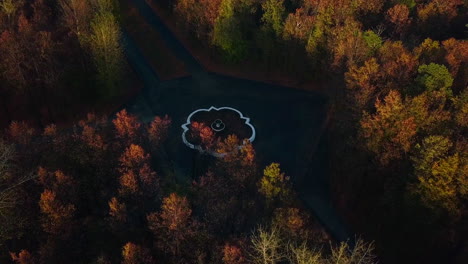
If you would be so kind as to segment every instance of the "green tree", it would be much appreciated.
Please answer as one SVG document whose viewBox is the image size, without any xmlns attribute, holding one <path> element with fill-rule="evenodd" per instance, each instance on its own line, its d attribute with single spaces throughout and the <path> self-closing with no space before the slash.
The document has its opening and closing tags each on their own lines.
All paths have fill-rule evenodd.
<svg viewBox="0 0 468 264">
<path fill-rule="evenodd" d="M 104 96 L 113 96 L 117 94 L 117 89 L 119 86 L 119 82 L 122 78 L 122 71 L 124 59 L 123 56 L 123 50 L 120 42 L 121 40 L 121 31 L 116 19 L 110 11 L 104 11 L 98 13 L 91 22 L 91 29 L 90 46 L 92 54 L 98 73 L 98 78 L 105 90 L 101 91 Z"/>
<path fill-rule="evenodd" d="M 367 45 L 370 49 L 372 53 L 373 54 L 374 54 L 379 50 L 382 45 L 383 42 L 381 37 L 373 31 L 372 30 L 368 30 L 363 33 L 364 42 L 365 41 Z"/>
<path fill-rule="evenodd" d="M 285 14 L 284 0 L 268 0 L 262 3 L 263 15 L 261 20 L 267 28 L 273 31 L 277 35 L 275 36 L 280 36 L 283 30 L 283 26 Z"/>
<path fill-rule="evenodd" d="M 441 91 L 445 93 L 448 97 L 452 96 L 452 92 L 450 88 L 453 83 L 453 78 L 446 67 L 443 65 L 432 63 L 428 64 L 430 65 L 424 64 L 418 67 L 418 74 L 417 81 L 420 87 L 429 92 L 436 91 Z"/>
<path fill-rule="evenodd" d="M 242 3 L 237 0 L 223 0 L 220 6 L 219 15 L 215 22 L 213 36 L 213 44 L 221 49 L 226 59 L 231 62 L 237 62 L 244 58 L 247 55 L 248 43 L 244 35 L 243 28 L 240 20 L 237 16 L 238 9 L 242 9 Z"/>
</svg>

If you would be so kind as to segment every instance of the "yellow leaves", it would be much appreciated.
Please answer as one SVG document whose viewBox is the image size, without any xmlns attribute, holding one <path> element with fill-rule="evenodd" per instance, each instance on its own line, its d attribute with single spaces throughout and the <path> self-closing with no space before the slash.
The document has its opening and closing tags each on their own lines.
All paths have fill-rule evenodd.
<svg viewBox="0 0 468 264">
<path fill-rule="evenodd" d="M 279 163 L 272 163 L 264 169 L 264 175 L 261 179 L 259 183 L 259 192 L 263 194 L 268 200 L 272 200 L 278 198 L 287 198 L 287 196 L 290 192 L 289 185 L 288 187 L 289 181 L 289 177 L 285 176 L 285 174 L 280 171 Z"/>
<path fill-rule="evenodd" d="M 122 251 L 122 260 L 121 264 L 152 264 L 155 262 L 154 261 L 149 250 L 145 247 L 134 244 L 135 243 L 128 242 L 123 246 Z"/>
<path fill-rule="evenodd" d="M 116 197 L 112 197 L 110 201 L 108 202 L 109 210 L 109 215 L 115 219 L 120 222 L 124 222 L 126 221 L 127 213 L 127 209 L 125 203 L 120 203 Z"/>
<path fill-rule="evenodd" d="M 162 211 L 160 216 L 164 225 L 170 230 L 178 230 L 187 223 L 191 215 L 191 210 L 187 198 L 179 196 L 175 193 L 171 193 L 168 197 L 164 198 L 162 207 Z"/>
</svg>

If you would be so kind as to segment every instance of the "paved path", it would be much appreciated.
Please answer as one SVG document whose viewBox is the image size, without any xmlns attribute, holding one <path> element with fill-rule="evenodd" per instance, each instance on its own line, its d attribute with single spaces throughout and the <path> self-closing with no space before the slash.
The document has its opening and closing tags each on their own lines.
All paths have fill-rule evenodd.
<svg viewBox="0 0 468 264">
<path fill-rule="evenodd" d="M 128 61 L 144 83 L 144 90 L 138 97 L 126 106 L 129 111 L 135 113 L 144 121 L 149 121 L 156 115 L 168 114 L 174 120 L 168 141 L 169 156 L 173 161 L 178 177 L 189 175 L 192 167 L 193 152 L 182 143 L 181 136 L 182 131 L 181 126 L 192 111 L 201 108 L 228 106 L 238 109 L 250 118 L 257 131 L 257 136 L 254 145 L 261 158 L 260 162 L 263 167 L 272 162 L 279 162 L 283 170 L 292 177 L 303 201 L 312 211 L 333 236 L 339 240 L 346 240 L 349 236 L 344 225 L 332 207 L 329 191 L 325 140 L 321 140 L 327 113 L 327 98 L 317 93 L 297 90 L 253 81 L 223 76 L 206 72 L 166 27 L 144 0 L 133 0 L 134 4 L 149 24 L 163 36 L 164 40 L 177 56 L 186 64 L 191 77 L 161 82 L 157 77 L 134 42 L 124 33 L 124 39 Z"/>
</svg>

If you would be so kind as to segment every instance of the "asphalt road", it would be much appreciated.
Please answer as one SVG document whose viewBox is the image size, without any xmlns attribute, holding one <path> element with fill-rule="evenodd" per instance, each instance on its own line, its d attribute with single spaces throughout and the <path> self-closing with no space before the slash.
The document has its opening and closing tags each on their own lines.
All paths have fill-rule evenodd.
<svg viewBox="0 0 468 264">
<path fill-rule="evenodd" d="M 144 88 L 141 94 L 125 106 L 129 112 L 136 114 L 144 121 L 151 121 L 155 115 L 170 115 L 173 123 L 168 141 L 168 154 L 174 165 L 176 176 L 182 179 L 191 174 L 193 158 L 193 150 L 184 145 L 181 139 L 182 125 L 192 111 L 202 108 L 230 106 L 237 109 L 250 119 L 257 133 L 254 145 L 261 164 L 266 166 L 272 162 L 279 162 L 283 171 L 292 178 L 302 200 L 310 208 L 317 218 L 335 238 L 342 241 L 350 238 L 347 229 L 333 208 L 330 197 L 327 168 L 327 150 L 326 141 L 321 139 L 326 130 L 327 103 L 328 99 L 324 96 L 315 92 L 303 91 L 249 80 L 234 78 L 206 72 L 203 68 L 180 43 L 147 4 L 144 0 L 132 0 L 140 13 L 154 29 L 160 32 L 168 46 L 173 50 L 174 54 L 185 63 L 191 76 L 173 80 L 161 82 L 146 60 L 137 46 L 126 33 L 123 38 L 128 62 L 144 83 Z"/>
</svg>

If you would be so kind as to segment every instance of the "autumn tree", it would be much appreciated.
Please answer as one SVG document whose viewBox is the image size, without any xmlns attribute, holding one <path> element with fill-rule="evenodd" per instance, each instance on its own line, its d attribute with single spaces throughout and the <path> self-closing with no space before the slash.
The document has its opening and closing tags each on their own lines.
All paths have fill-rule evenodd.
<svg viewBox="0 0 468 264">
<path fill-rule="evenodd" d="M 427 38 L 417 47 L 413 50 L 413 51 L 415 55 L 418 59 L 421 65 L 422 64 L 428 64 L 432 62 L 434 62 L 440 64 L 444 62 L 443 58 L 444 54 L 444 51 L 439 41 L 433 40 L 429 38 Z"/>
<path fill-rule="evenodd" d="M 223 259 L 222 257 L 223 264 L 243 264 L 247 263 L 247 261 L 241 249 L 237 245 L 229 244 L 231 243 L 226 243 L 223 248 Z"/>
<path fill-rule="evenodd" d="M 297 208 L 278 208 L 274 210 L 273 224 L 278 227 L 278 230 L 282 232 L 285 237 L 292 239 L 296 238 L 307 239 L 308 233 L 306 226 L 309 220 L 309 216 L 306 213 L 302 212 Z"/>
<path fill-rule="evenodd" d="M 401 36 L 407 31 L 410 25 L 411 21 L 409 17 L 409 8 L 405 5 L 399 4 L 394 6 L 387 11 L 387 19 L 394 27 L 394 29 L 395 33 Z"/>
<path fill-rule="evenodd" d="M 287 40 L 297 40 L 305 42 L 308 39 L 309 35 L 313 28 L 314 24 L 314 17 L 310 16 L 305 8 L 298 8 L 294 13 L 290 13 L 287 17 L 284 23 L 283 34 L 283 38 Z"/>
<path fill-rule="evenodd" d="M 456 215 L 460 214 L 462 197 L 467 194 L 463 189 L 466 185 L 468 180 L 466 176 L 466 159 L 462 158 L 459 153 L 452 153 L 453 144 L 448 138 L 441 136 L 429 136 L 424 139 L 421 145 L 416 145 L 416 152 L 412 158 L 417 179 L 417 183 L 411 187 L 412 191 L 420 196 L 425 206 L 434 209 L 444 209 L 452 215 Z"/>
<path fill-rule="evenodd" d="M 239 186 L 245 187 L 249 180 L 255 179 L 256 168 L 255 159 L 256 153 L 251 143 L 248 139 L 240 140 L 236 135 L 230 135 L 222 141 L 218 142 L 216 152 L 226 155 L 220 159 L 217 166 L 225 173 L 234 179 Z"/>
<path fill-rule="evenodd" d="M 126 109 L 122 110 L 116 114 L 116 118 L 112 121 L 116 130 L 116 136 L 119 138 L 126 140 L 128 142 L 130 142 L 136 139 L 138 134 L 138 131 L 141 125 L 137 119 L 137 117 L 128 113 Z"/>
<path fill-rule="evenodd" d="M 123 49 L 121 43 L 121 32 L 120 27 L 114 15 L 107 5 L 99 5 L 99 11 L 91 21 L 90 47 L 93 59 L 96 66 L 98 79 L 103 87 L 101 91 L 101 95 L 108 96 L 113 96 L 117 95 L 117 89 L 119 86 L 119 81 L 121 80 L 124 61 L 123 54 Z M 98 3 L 106 1 L 98 1 Z"/>
<path fill-rule="evenodd" d="M 60 0 L 59 4 L 61 8 L 63 19 L 66 25 L 77 38 L 82 46 L 84 46 L 89 34 L 89 21 L 92 15 L 92 10 L 88 0 Z"/>
<path fill-rule="evenodd" d="M 166 115 L 166 116 L 162 117 L 156 116 L 153 120 L 149 125 L 147 129 L 148 135 L 150 142 L 155 145 L 153 146 L 158 146 L 166 139 L 168 135 L 168 131 L 171 125 L 171 118 Z"/>
<path fill-rule="evenodd" d="M 268 0 L 262 3 L 263 14 L 261 20 L 264 24 L 267 29 L 272 31 L 277 35 L 275 36 L 280 36 L 283 30 L 283 24 L 285 13 L 284 0 Z"/>
<path fill-rule="evenodd" d="M 124 195 L 135 195 L 154 196 L 158 192 L 159 182 L 155 172 L 150 168 L 150 156 L 145 152 L 143 148 L 137 145 L 131 144 L 125 151 L 119 159 L 120 163 L 119 171 L 122 175 L 120 178 L 120 187 L 119 192 Z"/>
<path fill-rule="evenodd" d="M 408 115 L 403 102 L 401 96 L 397 91 L 391 90 L 382 102 L 379 98 L 375 103 L 376 113 L 374 114 L 365 113 L 360 123 L 362 136 L 364 137 L 366 146 L 377 158 L 383 165 L 388 164 L 391 160 L 401 159 L 404 154 L 410 151 L 413 143 L 416 132 L 416 124 L 413 116 Z"/>
<path fill-rule="evenodd" d="M 21 6 L 22 2 L 23 1 L 13 0 L 2 0 L 0 3 L 0 10 L 6 15 L 8 20 L 7 25 L 10 26 L 11 26 L 12 18 L 15 14 L 19 7 Z"/>
<path fill-rule="evenodd" d="M 10 252 L 10 254 L 12 261 L 17 264 L 32 264 L 36 263 L 33 257 L 30 252 L 26 250 L 22 250 L 18 253 L 14 253 Z"/>
<path fill-rule="evenodd" d="M 175 257 L 181 257 L 182 250 L 188 250 L 187 244 L 195 234 L 196 230 L 196 223 L 192 218 L 192 211 L 186 197 L 179 196 L 175 193 L 171 193 L 168 197 L 164 198 L 160 213 L 152 213 L 147 216 L 148 226 L 155 236 L 158 247 L 167 253 Z"/>
<path fill-rule="evenodd" d="M 328 49 L 332 52 L 333 58 L 332 65 L 340 69 L 343 64 L 348 66 L 361 63 L 367 58 L 370 52 L 368 46 L 363 37 L 363 33 L 361 30 L 361 25 L 355 20 L 350 19 L 345 22 L 343 26 L 338 26 L 333 28 L 330 33 L 329 41 L 329 45 Z"/>
<path fill-rule="evenodd" d="M 111 223 L 116 226 L 126 222 L 127 220 L 127 211 L 126 204 L 122 202 L 118 202 L 120 201 L 115 197 L 113 197 L 109 200 L 108 204 L 109 208 L 109 214 L 111 217 Z"/>
<path fill-rule="evenodd" d="M 259 192 L 264 195 L 268 202 L 273 202 L 278 200 L 283 201 L 287 201 L 292 193 L 289 184 L 289 177 L 285 176 L 285 175 L 280 169 L 280 165 L 277 163 L 272 163 L 263 170 L 263 176 L 259 182 Z"/>
<path fill-rule="evenodd" d="M 387 85 L 388 88 L 397 89 L 401 89 L 401 87 L 405 87 L 409 86 L 412 82 L 417 69 L 417 60 L 413 54 L 406 49 L 402 42 L 398 41 L 395 42 L 391 41 L 386 41 L 379 50 L 378 55 L 379 61 L 378 61 L 381 66 L 383 79 Z"/>
<path fill-rule="evenodd" d="M 150 250 L 142 246 L 129 242 L 123 246 L 122 251 L 122 259 L 121 264 L 152 264 L 156 263 L 151 255 Z"/>
<path fill-rule="evenodd" d="M 381 93 L 386 92 L 382 84 L 382 73 L 380 66 L 375 58 L 372 58 L 368 60 L 360 67 L 356 65 L 352 65 L 348 68 L 348 72 L 345 73 L 346 88 L 349 89 L 349 96 L 352 100 L 354 104 L 350 104 L 358 114 L 361 114 L 363 110 L 368 109 L 369 107 Z"/>
<path fill-rule="evenodd" d="M 57 197 L 57 193 L 53 191 L 46 189 L 40 196 L 39 206 L 44 217 L 43 218 L 42 225 L 45 231 L 54 235 L 65 236 L 70 233 L 70 229 L 72 225 L 74 216 L 76 209 L 74 205 L 69 203 L 64 203 Z"/>
<path fill-rule="evenodd" d="M 279 263 L 284 259 L 284 254 L 282 251 L 282 243 L 284 242 L 281 236 L 277 227 L 273 226 L 271 228 L 259 227 L 254 233 L 251 237 L 251 258 L 253 263 L 264 264 L 274 264 Z"/>
<path fill-rule="evenodd" d="M 198 141 L 200 145 L 203 149 L 208 150 L 212 148 L 215 144 L 215 134 L 213 130 L 208 126 L 203 123 L 197 122 L 192 122 L 191 125 L 191 136 L 197 143 Z"/>
</svg>

